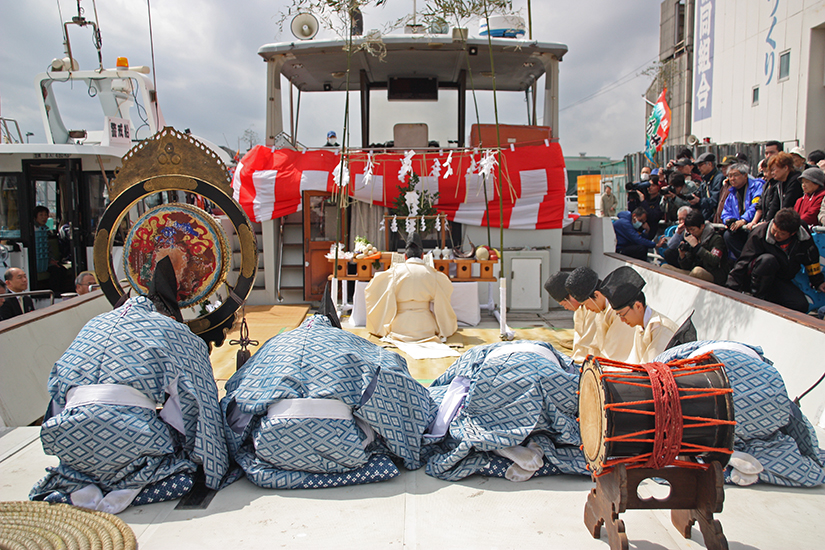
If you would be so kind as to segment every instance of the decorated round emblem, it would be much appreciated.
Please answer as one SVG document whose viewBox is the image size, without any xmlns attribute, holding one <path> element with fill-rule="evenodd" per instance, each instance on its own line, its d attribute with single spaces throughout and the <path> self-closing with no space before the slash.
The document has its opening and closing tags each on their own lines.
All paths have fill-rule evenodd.
<svg viewBox="0 0 825 550">
<path fill-rule="evenodd" d="M 156 263 L 164 257 L 169 256 L 175 269 L 178 285 L 178 300 L 180 307 L 190 307 L 202 302 L 218 289 L 225 277 L 229 261 L 229 254 L 225 236 L 217 221 L 205 211 L 188 204 L 173 203 L 158 206 L 148 211 L 137 220 L 130 230 L 124 246 L 124 265 L 126 276 L 131 286 L 143 295 L 147 295 Z"/>
</svg>

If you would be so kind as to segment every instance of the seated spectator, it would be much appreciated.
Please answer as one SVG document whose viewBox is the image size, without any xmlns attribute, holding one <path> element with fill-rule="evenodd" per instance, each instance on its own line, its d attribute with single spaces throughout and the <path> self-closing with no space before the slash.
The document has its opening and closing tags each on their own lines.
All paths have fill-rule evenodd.
<svg viewBox="0 0 825 550">
<path fill-rule="evenodd" d="M 679 266 L 679 259 L 678 246 L 683 242 L 685 233 L 684 228 L 684 224 L 687 214 L 694 210 L 689 206 L 683 206 L 678 209 L 677 218 L 678 223 L 674 233 L 667 241 L 667 246 L 662 255 L 666 263 L 673 266 Z M 664 244 L 660 239 L 660 247 Z"/>
<path fill-rule="evenodd" d="M 628 266 L 622 266 L 610 273 L 602 283 L 601 290 L 620 319 L 635 330 L 632 348 L 627 362 L 637 364 L 652 362 L 660 353 L 664 352 L 678 328 L 673 321 L 646 305 L 646 299 L 642 289 L 646 282 L 635 270 Z"/>
<path fill-rule="evenodd" d="M 789 208 L 782 208 L 770 223 L 759 225 L 752 230 L 738 261 L 728 276 L 727 286 L 735 290 L 751 292 L 753 296 L 805 313 L 808 309 L 808 302 L 803 292 L 793 284 L 792 280 L 804 265 L 812 287 L 825 293 L 825 282 L 819 262 L 819 251 L 811 236 L 803 226 L 797 212 Z"/>
<path fill-rule="evenodd" d="M 800 216 L 802 223 L 810 226 L 814 226 L 818 224 L 818 219 L 822 206 L 825 195 L 825 172 L 816 167 L 812 167 L 805 170 L 800 177 L 800 180 L 804 195 L 797 200 L 794 209 Z"/>
<path fill-rule="evenodd" d="M 35 310 L 31 296 L 15 297 L 13 293 L 25 292 L 28 288 L 29 283 L 25 272 L 19 268 L 13 267 L 7 269 L 4 276 L 6 291 L 6 296 L 4 301 L 0 307 L 0 319 L 9 319 Z"/>
<path fill-rule="evenodd" d="M 0 279 L 0 321 L 5 320 L 4 314 L 2 308 L 5 302 L 3 295 L 5 295 L 7 291 L 6 285 L 4 281 Z"/>
<path fill-rule="evenodd" d="M 799 179 L 800 173 L 793 168 L 793 157 L 789 153 L 780 152 L 771 156 L 767 163 L 766 169 L 771 178 L 766 181 L 760 201 L 762 212 L 762 221 L 771 221 L 777 212 L 782 208 L 793 208 L 798 200 L 803 194 Z"/>
<path fill-rule="evenodd" d="M 711 224 L 707 223 L 700 212 L 694 210 L 687 214 L 684 224 L 685 231 L 684 240 L 678 247 L 679 259 L 679 266 L 692 277 L 698 278 L 721 285 L 725 284 L 728 271 L 727 253 L 723 237 L 717 233 Z"/>
<path fill-rule="evenodd" d="M 647 212 L 647 222 L 648 228 L 643 235 L 648 239 L 653 240 L 657 234 L 659 229 L 659 224 L 663 216 L 661 208 L 661 204 L 663 197 L 660 193 L 660 187 L 658 181 L 651 181 L 648 190 L 648 195 L 642 199 L 640 206 Z"/>
<path fill-rule="evenodd" d="M 648 249 L 656 247 L 656 243 L 644 237 L 641 233 L 649 228 L 645 227 L 647 220 L 647 213 L 644 208 L 640 206 L 632 212 L 626 211 L 618 213 L 618 219 L 613 221 L 613 226 L 617 241 L 616 248 L 617 253 L 629 256 L 646 262 Z"/>
<path fill-rule="evenodd" d="M 690 207 L 690 202 L 696 196 L 697 190 L 692 183 L 686 181 L 684 174 L 673 174 L 668 181 L 668 186 L 662 190 L 663 198 L 661 209 L 667 221 L 672 223 L 678 219 L 678 211 L 685 206 Z"/>
<path fill-rule="evenodd" d="M 75 287 L 77 295 L 83 295 L 89 293 L 92 286 L 97 285 L 97 281 L 93 272 L 89 271 L 83 271 L 75 278 Z"/>
<path fill-rule="evenodd" d="M 699 190 L 698 199 L 691 200 L 691 205 L 701 211 L 706 220 L 713 220 L 717 207 L 722 186 L 723 176 L 716 166 L 716 157 L 711 153 L 704 153 L 697 158 L 696 165 L 702 175 L 702 180 Z"/>
<path fill-rule="evenodd" d="M 825 160 L 825 151 L 817 149 L 808 154 L 808 164 L 812 166 L 818 166 L 819 161 Z"/>
<path fill-rule="evenodd" d="M 801 172 L 810 167 L 807 163 L 804 148 L 796 146 L 789 153 L 793 160 L 795 170 Z"/>
<path fill-rule="evenodd" d="M 751 177 L 748 173 L 748 167 L 744 164 L 734 164 L 728 170 L 727 180 L 731 189 L 722 208 L 721 220 L 728 228 L 724 235 L 724 240 L 729 252 L 737 259 L 751 230 L 758 222 L 761 211 L 757 210 L 764 184 L 763 180 Z"/>
</svg>

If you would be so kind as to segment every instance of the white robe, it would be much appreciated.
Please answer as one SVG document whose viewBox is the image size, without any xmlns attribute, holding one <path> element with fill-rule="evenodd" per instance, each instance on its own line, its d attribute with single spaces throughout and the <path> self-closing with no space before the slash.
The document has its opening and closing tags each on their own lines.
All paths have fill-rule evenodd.
<svg viewBox="0 0 825 550">
<path fill-rule="evenodd" d="M 452 284 L 447 276 L 428 266 L 419 258 L 410 258 L 403 263 L 395 265 L 388 271 L 376 274 L 365 289 L 365 298 L 367 314 L 366 326 L 369 332 L 382 337 L 387 336 L 393 339 L 409 342 L 437 341 L 453 334 L 457 329 L 457 319 L 450 302 L 452 291 Z"/>
<path fill-rule="evenodd" d="M 598 314 L 588 310 L 583 306 L 575 310 L 573 315 L 574 327 L 572 358 L 576 363 L 582 363 L 589 354 L 600 356 L 600 350 L 596 345 L 598 329 L 598 325 L 597 320 Z"/>
<path fill-rule="evenodd" d="M 635 331 L 633 346 L 627 362 L 634 364 L 650 363 L 660 354 L 665 351 L 667 345 L 678 328 L 673 321 L 653 310 L 648 306 L 645 311 L 644 320 L 644 327 L 634 327 Z"/>
<path fill-rule="evenodd" d="M 634 346 L 635 328 L 623 322 L 607 302 L 605 309 L 596 315 L 597 332 L 594 346 L 598 351 L 597 356 L 626 363 Z"/>
</svg>

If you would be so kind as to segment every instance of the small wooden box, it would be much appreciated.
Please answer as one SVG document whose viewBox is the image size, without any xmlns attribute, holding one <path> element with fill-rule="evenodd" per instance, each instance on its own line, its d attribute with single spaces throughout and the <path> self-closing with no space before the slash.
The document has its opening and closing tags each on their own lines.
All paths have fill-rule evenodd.
<svg viewBox="0 0 825 550">
<path fill-rule="evenodd" d="M 494 265 L 498 263 L 498 260 L 478 260 L 477 262 L 480 266 L 479 280 L 494 280 Z"/>
<path fill-rule="evenodd" d="M 454 261 L 456 265 L 456 279 L 463 280 L 467 280 L 471 279 L 472 271 L 472 265 L 475 261 L 471 259 L 455 259 Z"/>
<path fill-rule="evenodd" d="M 347 267 L 349 260 L 339 258 L 337 261 L 337 268 L 334 274 L 336 278 L 340 279 L 347 276 L 348 272 Z M 336 261 L 333 259 L 328 259 L 332 264 Z"/>
<path fill-rule="evenodd" d="M 451 261 L 452 260 L 437 259 L 433 260 L 435 269 L 449 277 L 449 269 Z"/>
<path fill-rule="evenodd" d="M 357 266 L 357 272 L 356 279 L 362 281 L 368 281 L 372 278 L 374 269 L 373 264 L 376 260 L 357 259 L 355 262 Z"/>
</svg>

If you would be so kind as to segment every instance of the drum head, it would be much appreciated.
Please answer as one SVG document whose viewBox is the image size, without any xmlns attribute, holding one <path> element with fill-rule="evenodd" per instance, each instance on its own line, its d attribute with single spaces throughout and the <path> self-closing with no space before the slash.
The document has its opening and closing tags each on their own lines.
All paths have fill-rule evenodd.
<svg viewBox="0 0 825 550">
<path fill-rule="evenodd" d="M 605 435 L 607 428 L 607 420 L 604 407 L 605 403 L 605 396 L 604 387 L 601 380 L 601 369 L 597 362 L 591 357 L 586 360 L 583 366 L 579 386 L 579 425 L 585 458 L 593 473 L 599 473 L 606 458 Z"/>
<path fill-rule="evenodd" d="M 223 231 L 214 218 L 203 210 L 188 204 L 174 203 L 157 206 L 149 210 L 137 220 L 129 232 L 124 248 L 124 264 L 125 272 L 131 286 L 140 294 L 147 295 L 156 260 L 168 253 L 175 268 L 178 285 L 178 301 L 181 308 L 193 306 L 207 299 L 222 284 L 227 271 L 229 260 L 227 241 Z"/>
</svg>

